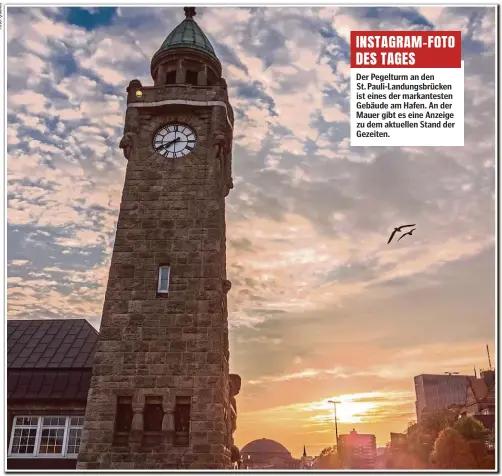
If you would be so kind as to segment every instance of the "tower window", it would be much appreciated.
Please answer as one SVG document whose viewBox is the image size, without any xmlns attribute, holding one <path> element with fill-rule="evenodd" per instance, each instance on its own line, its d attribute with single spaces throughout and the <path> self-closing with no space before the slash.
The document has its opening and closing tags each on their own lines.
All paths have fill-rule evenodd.
<svg viewBox="0 0 502 476">
<path fill-rule="evenodd" d="M 187 70 L 186 73 L 186 83 L 192 85 L 197 85 L 198 83 L 198 72 L 190 70 Z"/>
<path fill-rule="evenodd" d="M 149 397 L 147 396 L 145 400 L 144 417 L 144 430 L 147 431 L 158 432 L 162 430 L 162 422 L 164 414 L 162 404 L 162 397 Z"/>
<path fill-rule="evenodd" d="M 191 397 L 176 397 L 174 413 L 174 426 L 175 424 L 174 444 L 178 446 L 189 446 L 189 440 L 191 409 Z"/>
<path fill-rule="evenodd" d="M 159 268 L 158 281 L 158 293 L 168 293 L 169 288 L 170 272 L 170 267 L 168 266 L 160 266 Z"/>
<path fill-rule="evenodd" d="M 166 74 L 166 83 L 167 85 L 176 84 L 176 71 L 174 70 L 175 71 L 171 71 Z"/>
<path fill-rule="evenodd" d="M 216 85 L 217 81 L 217 78 L 215 74 L 210 70 L 208 70 L 207 80 L 207 84 L 208 86 L 212 86 Z"/>
<path fill-rule="evenodd" d="M 117 397 L 117 408 L 115 426 L 116 433 L 128 433 L 131 428 L 133 418 L 132 401 L 132 397 Z"/>
</svg>

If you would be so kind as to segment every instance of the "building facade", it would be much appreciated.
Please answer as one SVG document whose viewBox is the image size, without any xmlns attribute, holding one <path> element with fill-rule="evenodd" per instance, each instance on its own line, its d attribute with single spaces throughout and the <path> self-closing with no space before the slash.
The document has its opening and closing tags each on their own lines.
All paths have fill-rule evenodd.
<svg viewBox="0 0 502 476">
<path fill-rule="evenodd" d="M 441 375 L 431 374 L 422 374 L 414 378 L 416 398 L 416 407 L 417 421 L 422 421 L 427 415 L 438 411 L 442 411 L 454 406 L 462 406 L 465 404 L 468 381 L 468 376 L 462 375 L 453 375 L 445 374 Z"/>
<path fill-rule="evenodd" d="M 83 426 L 87 398 L 92 372 L 93 359 L 98 337 L 97 331 L 84 319 L 58 319 L 54 320 L 7 320 L 7 327 L 7 470 L 68 470 L 76 468 Z"/>
<path fill-rule="evenodd" d="M 480 421 L 489 431 L 494 431 L 495 427 L 496 400 L 495 395 L 495 387 L 496 383 L 494 370 L 488 370 L 480 372 L 480 378 L 472 377 L 468 377 L 467 394 L 465 405 L 461 412 L 465 415 L 472 416 Z"/>
<path fill-rule="evenodd" d="M 233 113 L 220 63 L 211 44 L 194 19 L 195 8 L 185 7 L 186 19 L 170 33 L 150 62 L 154 86 L 144 86 L 137 80 L 131 81 L 128 88 L 124 134 L 120 146 L 128 162 L 91 383 L 77 470 L 126 469 L 230 469 L 233 464 L 233 432 L 236 427 L 235 396 L 240 388 L 240 378 L 229 374 L 227 294 L 231 286 L 226 276 L 226 246 L 225 199 L 232 187 L 231 167 L 232 159 Z"/>
<path fill-rule="evenodd" d="M 339 453 L 341 457 L 344 468 L 349 469 L 375 469 L 377 457 L 376 437 L 372 434 L 360 434 L 353 430 L 348 434 L 339 435 Z"/>
</svg>

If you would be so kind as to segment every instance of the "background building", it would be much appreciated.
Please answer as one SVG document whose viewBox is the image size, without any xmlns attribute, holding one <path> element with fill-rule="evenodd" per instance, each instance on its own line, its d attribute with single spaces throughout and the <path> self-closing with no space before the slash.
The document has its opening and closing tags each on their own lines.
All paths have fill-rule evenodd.
<svg viewBox="0 0 502 476">
<path fill-rule="evenodd" d="M 346 469 L 375 469 L 377 457 L 376 437 L 372 434 L 358 434 L 354 429 L 348 434 L 339 435 L 339 445 L 340 455 L 342 459 L 343 465 Z"/>
<path fill-rule="evenodd" d="M 486 370 L 480 372 L 480 378 L 472 377 L 468 377 L 467 393 L 465 405 L 461 412 L 466 415 L 476 417 L 489 431 L 494 431 L 495 425 L 495 407 L 496 403 L 495 396 L 495 370 Z"/>
<path fill-rule="evenodd" d="M 7 320 L 7 389 L 8 469 L 75 469 L 79 448 L 95 350 L 98 337 L 97 331 L 84 319 L 61 319 L 57 320 Z"/>
<path fill-rule="evenodd" d="M 312 456 L 308 456 L 305 444 L 304 446 L 303 453 L 300 462 L 300 469 L 305 470 L 312 469 L 312 468 L 314 464 L 314 459 Z"/>
<path fill-rule="evenodd" d="M 446 374 L 442 375 L 428 374 L 422 374 L 414 378 L 416 398 L 416 406 L 417 420 L 421 421 L 427 414 L 446 409 L 454 405 L 464 406 L 466 401 L 467 386 L 469 377 L 464 375 L 454 375 Z"/>
<path fill-rule="evenodd" d="M 294 459 L 289 451 L 281 444 L 273 440 L 262 438 L 250 442 L 241 449 L 242 468 L 247 469 L 300 469 L 302 460 Z"/>
</svg>

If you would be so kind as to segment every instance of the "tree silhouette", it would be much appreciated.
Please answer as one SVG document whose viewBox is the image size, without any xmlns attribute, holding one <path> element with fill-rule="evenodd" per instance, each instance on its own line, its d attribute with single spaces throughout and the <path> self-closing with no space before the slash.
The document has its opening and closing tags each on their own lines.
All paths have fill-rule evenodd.
<svg viewBox="0 0 502 476">
<path fill-rule="evenodd" d="M 447 428 L 441 431 L 434 445 L 434 450 L 431 456 L 433 461 L 438 469 L 476 469 L 476 463 L 469 444 L 458 431 L 452 428 Z"/>
<path fill-rule="evenodd" d="M 315 469 L 341 469 L 343 468 L 341 459 L 337 451 L 336 446 L 331 446 L 326 448 L 322 450 L 316 462 Z"/>
<path fill-rule="evenodd" d="M 487 443 L 492 435 L 490 431 L 486 429 L 482 423 L 476 419 L 470 416 L 459 419 L 455 424 L 454 427 L 470 445 L 470 448 L 474 458 L 476 467 L 478 469 L 494 469 L 494 456 L 487 451 Z"/>
<path fill-rule="evenodd" d="M 484 442 L 488 436 L 489 432 L 480 421 L 470 416 L 469 416 L 458 419 L 452 428 L 456 429 L 463 437 L 463 438 L 469 441 L 480 441 Z"/>
</svg>

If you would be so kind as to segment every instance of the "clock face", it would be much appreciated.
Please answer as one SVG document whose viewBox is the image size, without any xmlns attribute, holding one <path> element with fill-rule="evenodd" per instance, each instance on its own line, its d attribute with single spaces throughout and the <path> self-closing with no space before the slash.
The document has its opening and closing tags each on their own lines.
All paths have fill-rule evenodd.
<svg viewBox="0 0 502 476">
<path fill-rule="evenodd" d="M 161 155 L 168 158 L 179 158 L 187 155 L 193 150 L 196 144 L 196 136 L 194 131 L 187 126 L 179 124 L 170 124 L 159 129 L 154 135 L 153 144 L 154 149 Z"/>
</svg>

